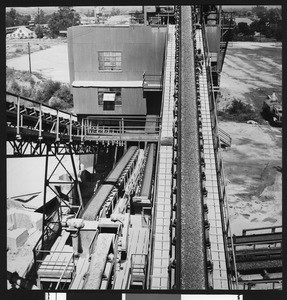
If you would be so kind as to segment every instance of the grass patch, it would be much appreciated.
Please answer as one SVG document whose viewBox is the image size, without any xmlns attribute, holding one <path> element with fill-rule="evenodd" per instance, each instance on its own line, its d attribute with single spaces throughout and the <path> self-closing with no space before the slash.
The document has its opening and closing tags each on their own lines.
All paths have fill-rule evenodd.
<svg viewBox="0 0 287 300">
<path fill-rule="evenodd" d="M 25 97 L 29 98 L 40 103 L 46 104 L 58 109 L 67 110 L 71 110 L 73 107 L 73 95 L 71 94 L 69 86 L 58 81 L 48 80 L 39 73 L 34 72 L 31 74 L 27 71 L 21 71 L 6 67 L 6 90 L 12 93 Z"/>
<path fill-rule="evenodd" d="M 224 110 L 220 111 L 218 111 L 218 115 L 221 120 L 226 120 L 238 122 L 245 122 L 249 120 L 254 120 L 252 121 L 260 122 L 262 119 L 259 113 L 254 110 L 252 106 L 241 101 L 236 99 L 234 99 L 229 107 Z"/>
</svg>

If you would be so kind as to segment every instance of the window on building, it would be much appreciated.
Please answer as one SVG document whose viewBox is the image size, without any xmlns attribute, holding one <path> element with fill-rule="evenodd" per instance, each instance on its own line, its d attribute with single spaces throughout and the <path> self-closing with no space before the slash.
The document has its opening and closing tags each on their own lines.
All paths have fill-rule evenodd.
<svg viewBox="0 0 287 300">
<path fill-rule="evenodd" d="M 120 52 L 112 52 L 100 51 L 99 53 L 98 51 L 99 66 L 99 70 L 110 71 L 121 71 L 122 69 L 122 53 Z"/>
<path fill-rule="evenodd" d="M 114 110 L 116 104 L 117 105 L 122 105 L 121 88 L 98 88 L 98 105 L 103 105 L 103 109 L 106 110 Z"/>
</svg>

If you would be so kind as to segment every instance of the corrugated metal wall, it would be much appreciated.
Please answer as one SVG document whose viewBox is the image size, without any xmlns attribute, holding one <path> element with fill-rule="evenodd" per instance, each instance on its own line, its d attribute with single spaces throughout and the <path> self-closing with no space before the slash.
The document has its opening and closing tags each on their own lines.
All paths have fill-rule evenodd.
<svg viewBox="0 0 287 300">
<path fill-rule="evenodd" d="M 143 72 L 150 74 L 161 74 L 163 66 L 164 52 L 166 33 L 166 27 L 151 27 L 142 25 L 127 27 L 111 26 L 107 27 L 99 26 L 82 26 L 72 27 L 68 29 L 68 47 L 70 74 L 70 80 L 71 84 L 74 80 L 89 81 L 133 81 L 142 80 Z M 122 90 L 122 107 L 115 107 L 115 111 L 103 111 L 102 108 L 97 106 L 97 88 L 73 88 L 75 112 L 81 114 L 146 114 L 146 105 L 141 88 L 127 88 Z M 122 52 L 122 71 L 118 72 L 114 71 L 100 71 L 98 65 L 98 51 L 113 51 Z"/>
<path fill-rule="evenodd" d="M 221 30 L 220 26 L 206 26 L 206 31 L 208 42 L 209 50 L 211 53 L 215 53 L 218 54 L 220 50 L 220 44 Z"/>
<path fill-rule="evenodd" d="M 74 109 L 76 113 L 81 114 L 96 114 L 109 115 L 113 114 L 118 115 L 125 115 L 146 114 L 146 102 L 143 96 L 142 88 L 122 88 L 122 106 L 115 105 L 115 111 L 109 111 L 111 110 L 105 111 L 103 109 L 103 105 L 98 105 L 98 88 L 73 88 L 74 104 Z"/>
</svg>

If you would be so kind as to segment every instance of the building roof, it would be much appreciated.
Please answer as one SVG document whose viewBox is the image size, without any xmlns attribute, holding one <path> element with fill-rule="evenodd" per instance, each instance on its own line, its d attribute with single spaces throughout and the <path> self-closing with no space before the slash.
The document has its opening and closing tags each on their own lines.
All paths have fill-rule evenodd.
<svg viewBox="0 0 287 300">
<path fill-rule="evenodd" d="M 235 20 L 236 24 L 241 23 L 245 23 L 249 26 L 253 21 L 251 19 L 247 18 L 237 17 L 239 18 L 235 18 Z"/>
<path fill-rule="evenodd" d="M 18 28 L 12 33 L 14 33 L 21 30 L 23 33 L 26 33 L 29 34 L 34 32 L 32 31 L 28 28 L 24 26 L 22 26 Z"/>
<path fill-rule="evenodd" d="M 124 87 L 142 87 L 143 85 L 143 81 L 73 81 L 72 86 L 75 87 Z"/>
</svg>

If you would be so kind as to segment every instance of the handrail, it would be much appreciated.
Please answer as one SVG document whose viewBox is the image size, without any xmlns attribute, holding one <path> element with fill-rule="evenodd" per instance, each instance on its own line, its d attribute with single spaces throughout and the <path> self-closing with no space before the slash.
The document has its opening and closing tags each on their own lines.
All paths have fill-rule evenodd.
<svg viewBox="0 0 287 300">
<path fill-rule="evenodd" d="M 220 205 L 222 212 L 222 217 L 223 232 L 224 236 L 229 233 L 230 236 L 232 236 L 231 229 L 229 222 L 229 208 L 228 199 L 225 190 L 225 185 L 224 178 L 225 178 L 223 165 L 223 161 L 221 155 L 221 151 L 217 144 L 217 150 L 215 154 L 216 163 L 217 169 L 219 161 L 221 166 L 219 170 L 221 177 L 217 176 L 219 196 L 220 196 Z M 211 98 L 213 106 L 214 112 L 215 125 L 213 129 L 217 137 L 219 136 L 218 130 L 217 109 L 214 92 L 213 85 L 211 69 L 211 59 L 209 53 L 209 48 L 207 36 L 206 31 L 206 26 L 203 20 L 203 37 L 205 57 L 207 75 L 209 79 L 210 86 L 208 86 L 209 94 L 211 94 Z M 237 270 L 235 258 L 235 252 L 233 242 L 231 238 L 232 262 L 233 264 L 235 281 L 236 285 L 236 289 L 238 289 L 238 283 Z M 224 237 L 224 246 L 226 254 L 226 260 L 228 267 L 230 264 L 229 255 L 227 249 L 227 241 Z M 231 280 L 228 281 L 231 282 Z"/>
<path fill-rule="evenodd" d="M 152 266 L 152 256 L 154 245 L 155 215 L 155 202 L 157 195 L 158 176 L 159 172 L 159 166 L 160 142 L 158 144 L 157 151 L 155 175 L 154 186 L 152 201 L 153 205 L 152 208 L 152 212 L 151 214 L 153 217 L 151 221 L 150 234 L 149 248 L 148 261 L 147 276 L 149 279 L 147 282 L 147 288 L 149 289 L 151 282 L 152 277 L 150 274 Z M 164 102 L 165 88 L 166 73 L 164 71 L 163 77 L 162 102 L 160 115 L 160 119 L 162 119 Z M 169 33 L 169 26 L 167 26 L 166 38 L 166 42 L 164 56 L 164 62 L 166 62 L 167 56 L 168 35 Z M 160 128 L 159 133 L 159 141 L 161 140 L 161 125 L 160 123 L 159 128 Z"/>
<path fill-rule="evenodd" d="M 144 71 L 143 76 L 143 89 L 147 88 L 149 85 L 149 83 L 152 84 L 158 83 L 160 88 L 164 87 L 163 86 L 163 75 L 161 74 L 146 74 Z"/>
<path fill-rule="evenodd" d="M 42 141 L 44 136 L 47 134 L 55 134 L 55 142 L 60 142 L 62 138 L 67 137 L 71 143 L 75 139 L 80 139 L 83 143 L 87 139 L 87 135 L 97 134 L 102 135 L 106 135 L 108 140 L 110 135 L 114 137 L 118 134 L 119 141 L 123 139 L 122 134 L 143 134 L 147 137 L 153 134 L 158 134 L 160 127 L 160 118 L 158 117 L 147 118 L 146 116 L 104 117 L 99 117 L 95 116 L 82 119 L 82 122 L 78 122 L 76 116 L 68 113 L 65 115 L 60 115 L 61 111 L 53 109 L 53 108 L 48 112 L 46 108 L 49 107 L 31 100 L 33 103 L 37 103 L 38 108 L 29 106 L 29 103 L 20 103 L 22 98 L 18 96 L 16 99 L 7 99 L 7 115 L 8 119 L 7 127 L 16 129 L 16 138 L 20 140 L 22 139 L 21 133 L 26 134 L 25 130 L 33 130 L 38 137 L 38 141 Z M 114 125 L 105 125 L 105 123 L 109 123 Z M 15 95 L 10 93 L 9 93 L 9 95 Z M 95 124 L 101 124 L 100 126 Z"/>
<path fill-rule="evenodd" d="M 253 228 L 245 229 L 242 231 L 242 235 L 245 236 L 246 234 L 246 232 L 251 231 L 258 231 L 270 229 L 271 231 L 271 233 L 275 233 L 276 231 L 276 229 L 281 229 L 281 231 L 278 232 L 282 232 L 282 227 L 283 226 L 271 226 L 269 227 Z"/>
<path fill-rule="evenodd" d="M 61 275 L 55 288 L 55 289 L 59 289 L 58 288 L 65 273 L 67 269 L 70 265 L 71 261 L 72 262 L 73 270 L 75 267 L 74 259 L 74 255 L 73 253 L 70 259 L 67 263 Z"/>
<path fill-rule="evenodd" d="M 276 283 L 277 284 L 282 285 L 283 279 L 284 278 L 273 278 L 266 280 L 262 279 L 244 280 L 240 280 L 238 283 L 238 284 L 243 285 L 243 291 L 247 285 L 249 291 L 250 290 L 252 289 L 252 286 L 264 284 L 272 284 L 272 288 L 274 291 Z M 280 289 L 282 289 L 281 287 Z"/>
<path fill-rule="evenodd" d="M 230 135 L 219 127 L 218 128 L 219 135 L 222 140 L 227 142 L 229 144 L 227 145 L 231 145 L 232 139 Z"/>
<path fill-rule="evenodd" d="M 62 113 L 76 117 L 76 114 L 66 112 L 66 111 L 60 109 L 56 109 L 51 107 L 50 106 L 36 101 L 26 97 L 18 95 L 19 94 L 12 93 L 8 91 L 6 91 L 6 96 L 8 93 L 8 95 L 16 97 L 20 97 L 19 98 L 29 102 L 33 103 L 37 105 L 38 105 L 42 104 L 41 105 L 55 111 L 58 111 Z"/>
</svg>

